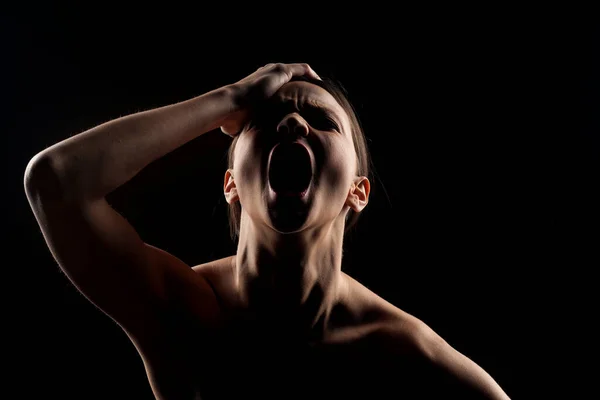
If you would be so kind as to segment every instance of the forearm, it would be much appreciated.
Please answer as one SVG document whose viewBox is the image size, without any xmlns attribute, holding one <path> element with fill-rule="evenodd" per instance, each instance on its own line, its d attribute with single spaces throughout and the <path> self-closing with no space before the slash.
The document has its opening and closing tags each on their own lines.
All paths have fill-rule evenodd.
<svg viewBox="0 0 600 400">
<path fill-rule="evenodd" d="M 33 158 L 44 159 L 43 165 L 50 165 L 64 195 L 73 200 L 94 199 L 103 197 L 128 181 L 149 164 L 203 134 L 219 127 L 232 110 L 232 98 L 231 89 L 224 87 L 185 101 L 133 114 L 110 121 L 53 145 Z"/>
</svg>

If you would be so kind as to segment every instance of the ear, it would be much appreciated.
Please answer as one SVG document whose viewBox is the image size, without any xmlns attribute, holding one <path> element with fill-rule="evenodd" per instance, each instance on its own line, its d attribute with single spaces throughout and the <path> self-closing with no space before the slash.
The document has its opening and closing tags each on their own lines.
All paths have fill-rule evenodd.
<svg viewBox="0 0 600 400">
<path fill-rule="evenodd" d="M 346 203 L 350 208 L 356 212 L 361 212 L 365 208 L 368 203 L 369 196 L 370 190 L 370 183 L 367 177 L 362 176 L 355 178 L 349 191 Z"/>
<path fill-rule="evenodd" d="M 232 171 L 231 169 L 227 169 L 224 179 L 224 193 L 227 203 L 231 204 L 240 200 L 237 192 L 237 190 Z"/>
</svg>

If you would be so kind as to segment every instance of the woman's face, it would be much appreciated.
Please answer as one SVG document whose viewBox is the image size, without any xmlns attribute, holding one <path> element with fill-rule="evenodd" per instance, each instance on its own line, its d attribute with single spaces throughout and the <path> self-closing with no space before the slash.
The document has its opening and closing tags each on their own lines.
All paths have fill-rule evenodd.
<svg viewBox="0 0 600 400">
<path fill-rule="evenodd" d="M 356 177 L 357 164 L 349 119 L 345 111 L 325 89 L 307 82 L 296 81 L 283 85 L 278 92 L 254 112 L 247 128 L 241 133 L 235 148 L 233 168 L 227 171 L 225 178 L 225 192 L 229 202 L 239 200 L 245 213 L 256 223 L 265 224 L 282 233 L 290 233 L 327 223 L 339 217 L 342 211 L 347 212 L 346 205 L 354 208 L 356 199 L 352 194 L 358 184 L 367 180 Z"/>
</svg>

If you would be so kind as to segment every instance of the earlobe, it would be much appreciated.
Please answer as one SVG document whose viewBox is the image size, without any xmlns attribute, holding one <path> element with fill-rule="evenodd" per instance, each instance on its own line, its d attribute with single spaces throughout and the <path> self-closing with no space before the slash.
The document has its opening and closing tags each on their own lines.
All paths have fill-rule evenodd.
<svg viewBox="0 0 600 400">
<path fill-rule="evenodd" d="M 233 171 L 230 169 L 228 169 L 225 174 L 224 181 L 224 193 L 227 203 L 231 204 L 237 202 L 239 199 L 235 182 L 233 175 Z"/>
<path fill-rule="evenodd" d="M 347 204 L 350 208 L 356 212 L 361 212 L 365 208 L 368 203 L 370 190 L 370 183 L 367 177 L 357 177 L 353 183 L 350 189 L 347 200 Z"/>
</svg>

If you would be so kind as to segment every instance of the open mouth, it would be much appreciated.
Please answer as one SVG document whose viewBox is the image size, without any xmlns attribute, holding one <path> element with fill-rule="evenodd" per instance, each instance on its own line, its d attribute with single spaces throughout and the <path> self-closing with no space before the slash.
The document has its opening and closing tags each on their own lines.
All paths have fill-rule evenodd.
<svg viewBox="0 0 600 400">
<path fill-rule="evenodd" d="M 278 194 L 288 196 L 302 196 L 306 194 L 312 180 L 312 172 L 311 159 L 307 149 L 300 143 L 295 142 L 293 143 L 281 143 L 275 147 L 271 155 L 269 166 L 269 183 L 273 191 Z"/>
</svg>

